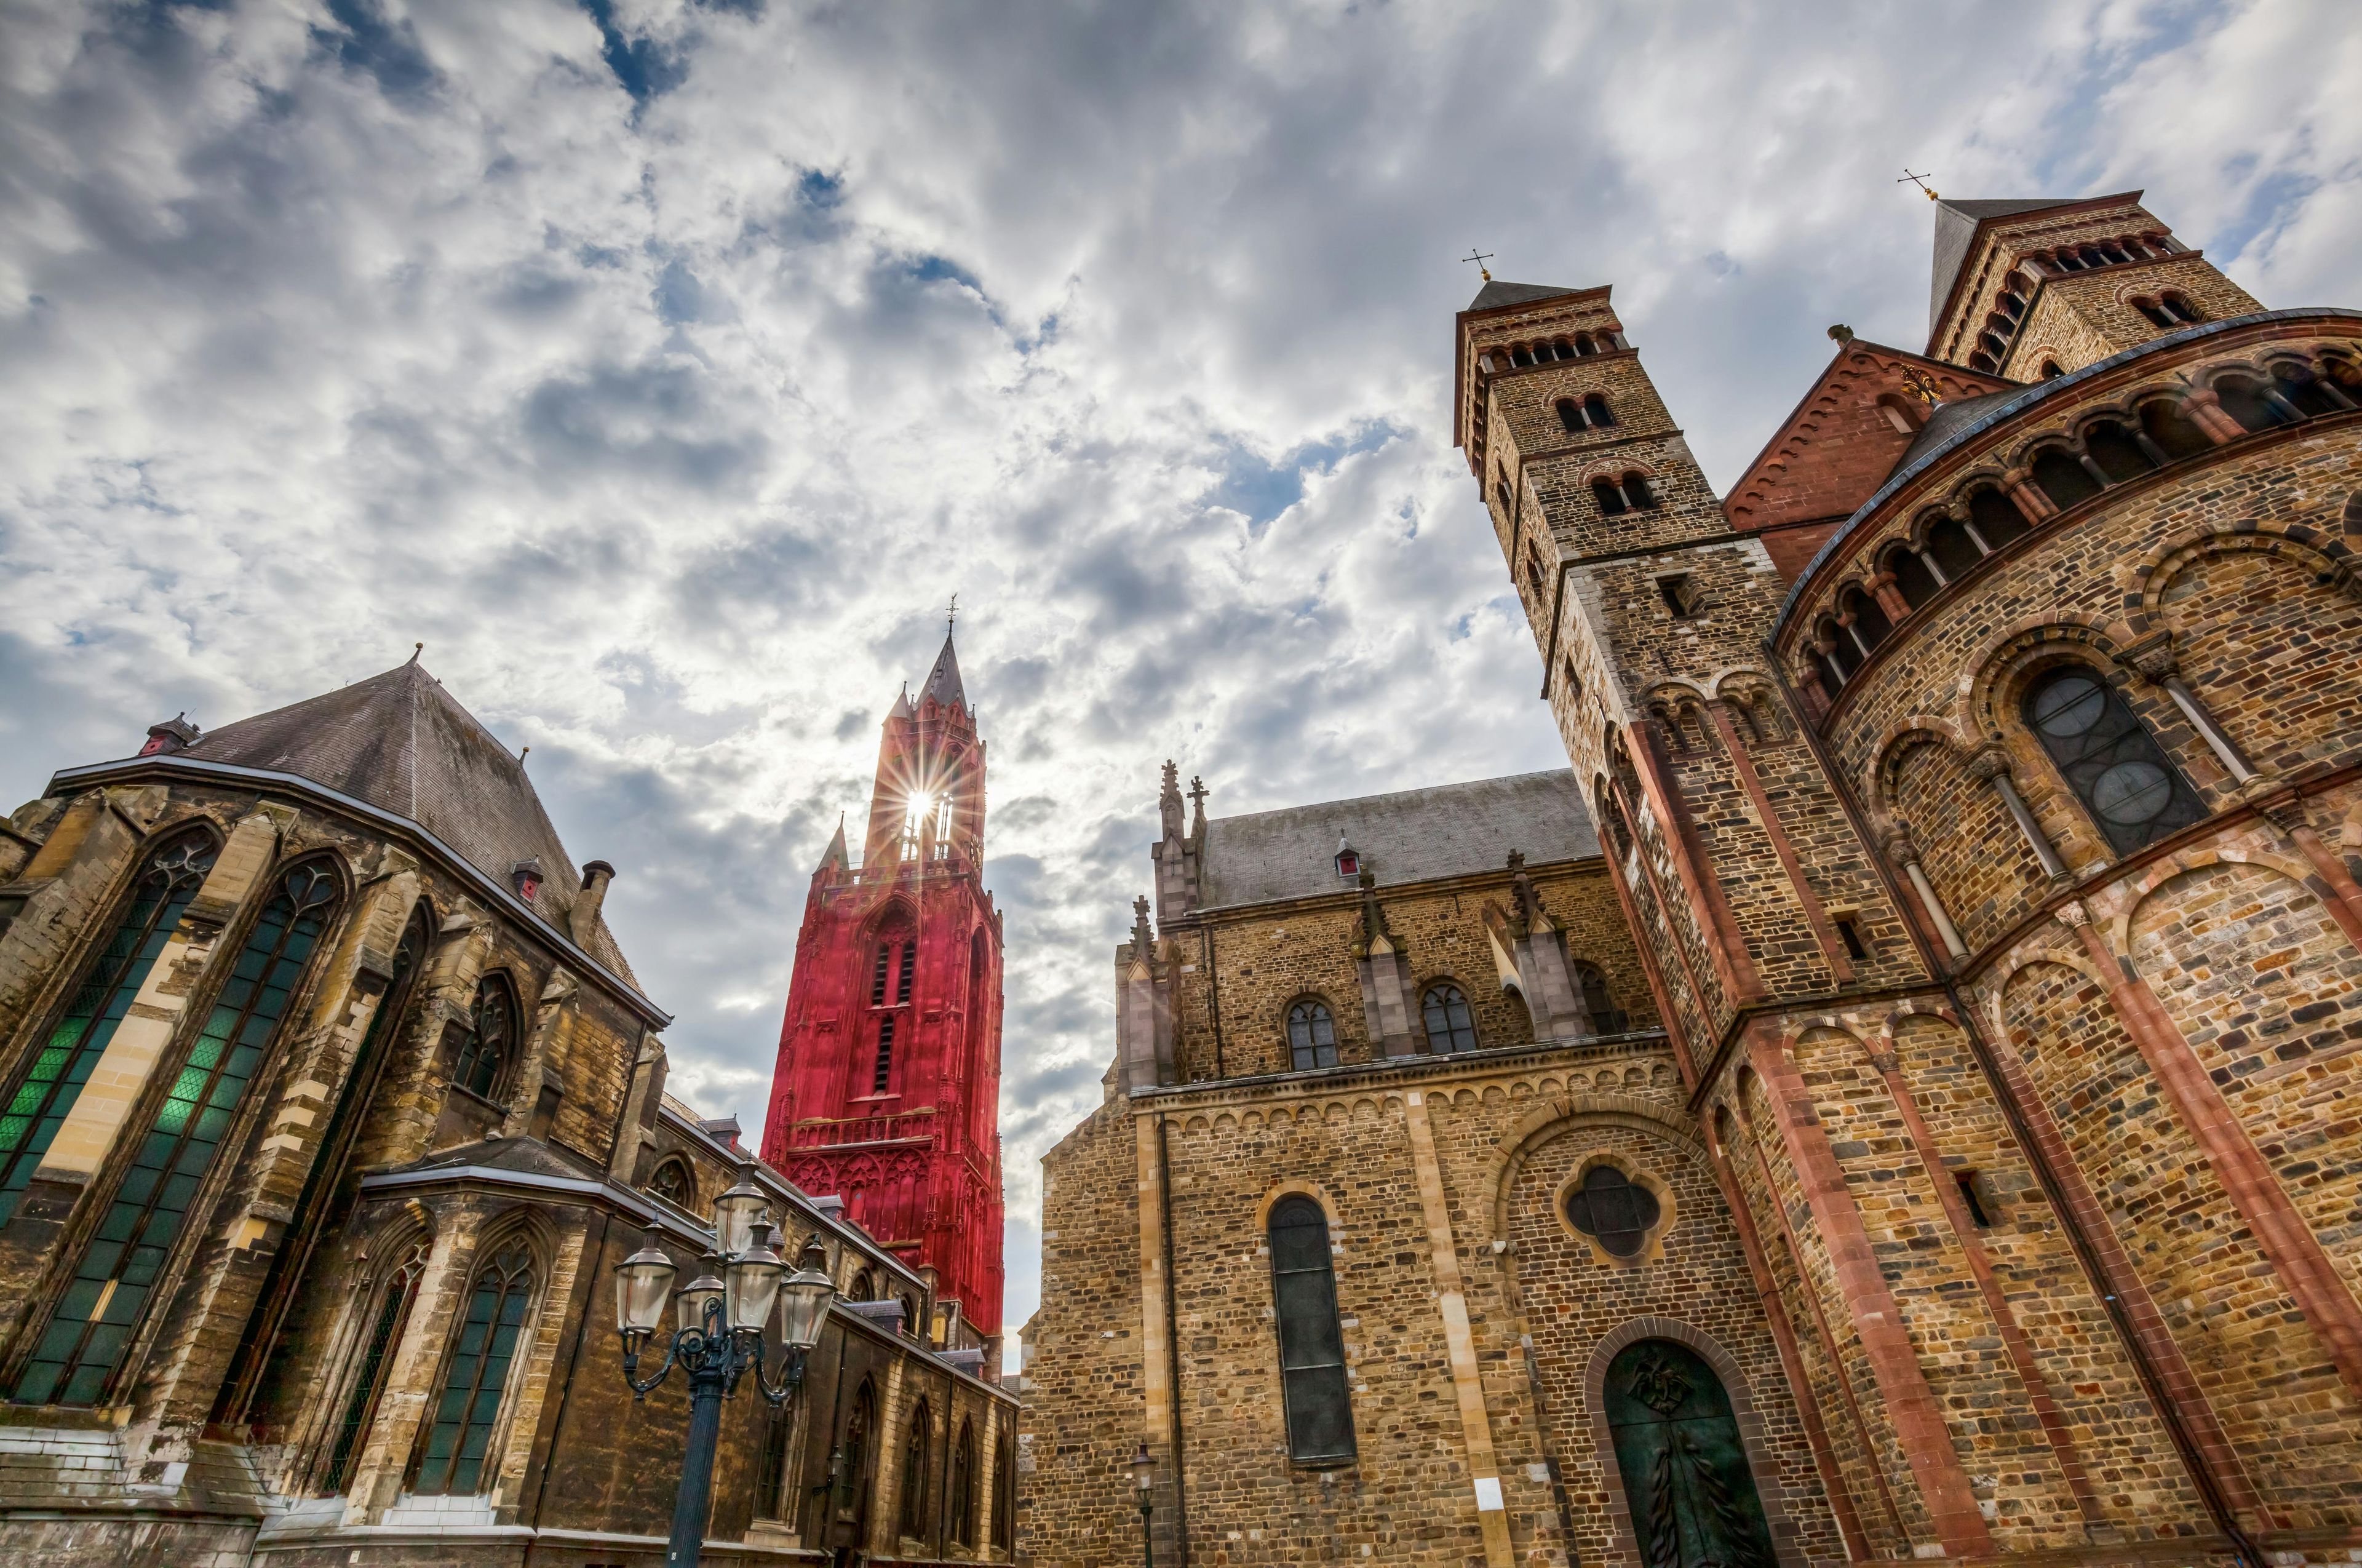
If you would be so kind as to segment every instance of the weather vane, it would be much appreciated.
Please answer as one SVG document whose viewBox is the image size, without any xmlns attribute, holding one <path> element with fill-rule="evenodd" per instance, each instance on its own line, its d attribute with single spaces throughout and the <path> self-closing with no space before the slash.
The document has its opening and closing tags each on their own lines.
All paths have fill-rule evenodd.
<svg viewBox="0 0 2362 1568">
<path fill-rule="evenodd" d="M 955 624 L 957 604 L 957 596 L 956 592 L 951 596 L 947 613 L 947 637 Z"/>
<path fill-rule="evenodd" d="M 1938 200 L 1938 193 L 1924 182 L 1929 175 L 1913 173 L 1908 169 L 1906 164 L 1904 176 L 1893 182 L 1911 182 L 1917 186 L 1930 201 Z"/>
<path fill-rule="evenodd" d="M 1941 397 L 1940 389 L 1933 380 L 1915 367 L 1904 367 L 1901 373 L 1901 379 L 1907 389 L 1930 406 L 1937 405 Z"/>
<path fill-rule="evenodd" d="M 1494 258 L 1493 253 L 1480 253 L 1473 246 L 1471 255 L 1460 259 L 1464 263 L 1473 261 L 1478 264 L 1481 275 L 1485 282 L 1488 282 L 1492 281 L 1491 274 L 1484 263 Z"/>
</svg>

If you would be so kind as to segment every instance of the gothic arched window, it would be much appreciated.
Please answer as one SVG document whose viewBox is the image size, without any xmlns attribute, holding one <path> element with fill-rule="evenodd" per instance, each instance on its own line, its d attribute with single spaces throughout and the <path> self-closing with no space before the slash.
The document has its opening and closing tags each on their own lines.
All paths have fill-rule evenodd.
<svg viewBox="0 0 2362 1568">
<path fill-rule="evenodd" d="M 898 1527 L 901 1536 L 921 1537 L 926 1533 L 927 1463 L 932 1414 L 928 1403 L 922 1399 L 912 1414 L 904 1446 Z"/>
<path fill-rule="evenodd" d="M 174 836 L 150 852 L 135 878 L 129 900 L 106 942 L 94 953 L 39 1050 L 29 1052 L 0 1117 L 0 1224 L 5 1224 L 65 1118 L 215 858 L 218 847 L 211 834 L 201 831 Z"/>
<path fill-rule="evenodd" d="M 381 1286 L 339 1422 L 323 1481 L 327 1494 L 341 1494 L 347 1489 L 383 1392 L 388 1372 L 430 1253 L 430 1241 L 423 1237 L 409 1246 Z"/>
<path fill-rule="evenodd" d="M 873 1276 L 868 1269 L 864 1268 L 856 1272 L 846 1292 L 847 1299 L 855 1302 L 865 1302 L 876 1299 L 876 1287 Z"/>
<path fill-rule="evenodd" d="M 955 1449 L 948 1495 L 949 1532 L 956 1544 L 972 1548 L 976 1541 L 976 1518 L 977 1451 L 972 1423 L 963 1419 Z"/>
<path fill-rule="evenodd" d="M 514 1050 L 517 1032 L 517 1009 L 513 991 L 502 975 L 485 976 L 478 988 L 471 1012 L 471 1027 L 461 1043 L 450 1081 L 476 1095 L 491 1100 L 504 1088 L 508 1065 Z"/>
<path fill-rule="evenodd" d="M 1603 1034 L 1622 1033 L 1628 1028 L 1628 1014 L 1615 1006 L 1609 988 L 1602 971 L 1588 962 L 1577 961 L 1572 966 L 1573 974 L 1596 1030 Z"/>
<path fill-rule="evenodd" d="M 1016 1453 L 1013 1441 L 1004 1439 L 999 1450 L 994 1478 L 994 1499 L 991 1534 L 993 1544 L 1005 1551 L 1013 1547 L 1013 1517 L 1016 1490 Z"/>
<path fill-rule="evenodd" d="M 142 1122 L 126 1130 L 126 1146 L 137 1151 L 98 1226 L 84 1242 L 68 1286 L 57 1302 L 9 1396 L 15 1403 L 93 1406 L 104 1398 L 242 1101 L 245 1089 L 262 1068 L 281 1019 L 343 895 L 342 885 L 327 860 L 312 858 L 281 871 L 202 1026 L 175 1071 L 162 1063 L 170 1088 Z"/>
<path fill-rule="evenodd" d="M 413 1490 L 421 1494 L 475 1495 L 484 1490 L 486 1462 L 504 1390 L 522 1335 L 535 1287 L 535 1268 L 531 1252 L 520 1241 L 511 1242 L 477 1273 L 419 1454 Z"/>
<path fill-rule="evenodd" d="M 1430 1051 L 1437 1054 L 1474 1050 L 1479 1041 L 1473 1019 L 1465 994 L 1455 984 L 1442 983 L 1429 988 L 1422 1000 L 1422 1015 Z"/>
<path fill-rule="evenodd" d="M 1333 1462 L 1353 1457 L 1354 1441 L 1328 1223 L 1320 1205 L 1307 1197 L 1292 1196 L 1282 1199 L 1272 1210 L 1268 1231 L 1285 1407 L 1291 1458 L 1299 1462 Z"/>
<path fill-rule="evenodd" d="M 1309 999 L 1293 1003 L 1286 1015 L 1286 1028 L 1293 1066 L 1297 1071 L 1338 1065 L 1333 1014 L 1325 1003 Z"/>
<path fill-rule="evenodd" d="M 2023 703 L 2024 717 L 2063 777 L 2118 854 L 2125 854 L 2204 819 L 2206 808 L 2116 690 L 2086 666 L 2068 664 L 2044 676 L 2029 689 Z"/>
<path fill-rule="evenodd" d="M 696 1212 L 696 1189 L 692 1173 L 687 1162 L 677 1155 L 660 1162 L 649 1178 L 648 1191 L 684 1211 Z"/>
</svg>

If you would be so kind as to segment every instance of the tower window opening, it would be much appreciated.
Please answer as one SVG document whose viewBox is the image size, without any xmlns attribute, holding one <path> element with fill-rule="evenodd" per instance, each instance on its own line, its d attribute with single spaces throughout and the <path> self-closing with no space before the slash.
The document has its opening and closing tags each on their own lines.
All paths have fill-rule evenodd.
<svg viewBox="0 0 2362 1568">
<path fill-rule="evenodd" d="M 874 1006 L 884 1006 L 887 998 L 889 972 L 894 948 L 892 943 L 881 943 L 877 950 L 871 985 L 870 1004 Z"/>
<path fill-rule="evenodd" d="M 1571 343 L 1565 337 L 1553 340 L 1551 347 L 1553 358 L 1557 359 L 1568 359 L 1575 357 L 1575 352 Z"/>
<path fill-rule="evenodd" d="M 2042 380 L 2059 380 L 2066 373 L 2055 359 L 2045 359 L 2041 364 L 2039 374 Z"/>
<path fill-rule="evenodd" d="M 1514 367 L 1531 367 L 1535 362 L 1530 348 L 1527 345 L 1519 344 L 1511 350 L 1511 362 Z"/>
<path fill-rule="evenodd" d="M 1595 354 L 1599 351 L 1593 337 L 1587 333 L 1580 333 L 1575 336 L 1574 342 L 1576 351 L 1579 356 L 1588 357 Z"/>
<path fill-rule="evenodd" d="M 889 1092 L 894 1042 L 898 1015 L 889 1014 L 880 1019 L 872 1077 L 871 1091 L 873 1095 L 883 1095 Z"/>
<path fill-rule="evenodd" d="M 1626 499 L 1632 508 L 1641 510 L 1653 510 L 1659 505 L 1658 499 L 1645 476 L 1635 470 L 1623 476 L 1622 487 Z"/>
<path fill-rule="evenodd" d="M 1629 509 L 1621 488 L 1614 482 L 1605 479 L 1591 481 L 1591 489 L 1603 514 L 1608 516 L 1621 515 Z"/>
<path fill-rule="evenodd" d="M 1857 917 L 1843 914 L 1832 916 L 1833 922 L 1841 943 L 1849 957 L 1857 961 L 1868 960 L 1870 952 L 1860 933 Z"/>
<path fill-rule="evenodd" d="M 895 998 L 897 1005 L 906 1004 L 911 1000 L 915 969 L 915 941 L 906 941 L 901 944 Z"/>
<path fill-rule="evenodd" d="M 1563 431 L 1570 434 L 1577 433 L 1586 428 L 1586 424 L 1580 405 L 1572 399 L 1560 399 L 1554 405 Z"/>
<path fill-rule="evenodd" d="M 1955 1183 L 1973 1227 L 1981 1230 L 1992 1228 L 1993 1221 L 1979 1193 L 1976 1172 L 1972 1170 L 1959 1170 L 1953 1173 Z"/>
<path fill-rule="evenodd" d="M 1583 402 L 1583 408 L 1585 418 L 1592 426 L 1604 428 L 1616 426 L 1617 423 L 1604 395 L 1597 393 L 1586 394 Z"/>
<path fill-rule="evenodd" d="M 2162 296 L 2159 303 L 2162 309 L 2176 324 L 2196 324 L 2206 320 L 2205 316 L 2183 295 L 2177 293 L 2169 293 Z"/>
<path fill-rule="evenodd" d="M 1662 602 L 1676 619 L 1690 619 L 1700 613 L 1700 602 L 1691 577 L 1687 573 L 1656 579 Z"/>
</svg>

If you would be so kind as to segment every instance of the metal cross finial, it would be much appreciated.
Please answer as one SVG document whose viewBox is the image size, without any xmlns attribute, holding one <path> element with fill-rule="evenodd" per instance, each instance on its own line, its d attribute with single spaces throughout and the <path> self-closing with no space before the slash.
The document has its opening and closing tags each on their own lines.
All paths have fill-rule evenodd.
<svg viewBox="0 0 2362 1568">
<path fill-rule="evenodd" d="M 947 638 L 951 634 L 953 627 L 955 624 L 957 604 L 957 595 L 955 591 L 951 597 L 947 613 Z"/>
<path fill-rule="evenodd" d="M 1480 274 L 1486 282 L 1492 282 L 1492 275 L 1484 263 L 1494 258 L 1493 253 L 1480 253 L 1473 246 L 1471 256 L 1460 259 L 1464 263 L 1473 261 L 1479 265 Z"/>
<path fill-rule="evenodd" d="M 1914 173 L 1908 170 L 1906 164 L 1904 176 L 1893 182 L 1911 182 L 1917 186 L 1930 201 L 1938 200 L 1938 194 L 1935 190 L 1924 183 L 1928 175 Z"/>
</svg>

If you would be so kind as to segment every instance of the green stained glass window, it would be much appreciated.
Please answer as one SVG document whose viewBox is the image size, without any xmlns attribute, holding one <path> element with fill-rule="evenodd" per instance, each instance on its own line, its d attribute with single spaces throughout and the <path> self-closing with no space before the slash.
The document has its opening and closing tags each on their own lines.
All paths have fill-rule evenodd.
<svg viewBox="0 0 2362 1568">
<path fill-rule="evenodd" d="M 172 840 L 151 854 L 136 880 L 130 902 L 106 944 L 93 955 L 43 1045 L 24 1065 L 0 1115 L 0 1224 L 6 1224 L 59 1129 L 216 856 L 216 845 L 209 834 L 196 832 Z"/>
<path fill-rule="evenodd" d="M 268 1041 L 340 899 L 340 887 L 326 864 L 315 860 L 288 869 L 259 916 L 172 1086 L 140 1140 L 138 1149 L 9 1395 L 17 1403 L 93 1407 L 103 1400 L 172 1249 Z"/>
<path fill-rule="evenodd" d="M 348 1484 L 384 1387 L 385 1377 L 427 1261 L 430 1243 L 423 1239 L 414 1243 L 382 1287 L 361 1358 L 340 1419 L 326 1478 L 328 1493 L 340 1495 Z"/>
<path fill-rule="evenodd" d="M 413 1490 L 424 1494 L 475 1495 L 484 1490 L 484 1466 L 502 1395 L 535 1288 L 532 1255 L 522 1244 L 513 1244 L 496 1255 L 476 1278 L 421 1453 Z"/>
</svg>

